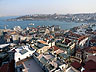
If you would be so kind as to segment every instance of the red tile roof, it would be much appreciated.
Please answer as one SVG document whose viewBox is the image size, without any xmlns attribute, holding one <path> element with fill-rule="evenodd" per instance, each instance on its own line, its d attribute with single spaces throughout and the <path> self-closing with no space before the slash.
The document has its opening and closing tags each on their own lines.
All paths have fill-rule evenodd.
<svg viewBox="0 0 96 72">
<path fill-rule="evenodd" d="M 60 49 L 60 48 L 56 46 L 53 46 L 49 48 L 53 48 L 54 50 L 55 51 L 59 49 Z"/>
<path fill-rule="evenodd" d="M 46 40 L 49 40 L 47 37 Z"/>
<path fill-rule="evenodd" d="M 65 41 L 66 44 L 70 43 L 72 41 L 66 38 Z"/>
<path fill-rule="evenodd" d="M 96 62 L 92 61 L 94 60 L 90 60 L 86 62 L 84 67 L 85 69 L 85 71 L 83 72 L 96 72 Z"/>
<path fill-rule="evenodd" d="M 50 37 L 50 38 L 54 38 L 51 34 Z"/>
<path fill-rule="evenodd" d="M 71 65 L 72 66 L 77 69 L 78 68 L 82 67 L 81 66 L 81 64 L 79 62 L 75 61 L 76 62 L 72 62 Z"/>
<path fill-rule="evenodd" d="M 9 72 L 8 69 L 8 64 L 9 63 L 5 64 L 4 65 L 0 67 L 0 72 Z"/>
<path fill-rule="evenodd" d="M 96 72 L 96 70 L 91 70 L 87 71 L 89 70 L 85 70 L 82 72 Z"/>
<path fill-rule="evenodd" d="M 71 31 L 70 32 L 70 36 L 81 37 L 81 35 L 74 33 Z"/>
<path fill-rule="evenodd" d="M 78 42 L 79 42 L 87 37 L 88 36 L 82 36 L 78 38 Z"/>
<path fill-rule="evenodd" d="M 85 51 L 89 53 L 93 53 L 92 54 L 96 53 L 96 46 L 92 46 L 94 47 L 89 47 L 85 48 Z"/>
<path fill-rule="evenodd" d="M 9 68 L 10 72 L 15 72 L 15 60 L 11 60 L 13 61 L 9 62 Z"/>
<path fill-rule="evenodd" d="M 14 72 L 15 70 L 15 64 L 14 66 L 15 61 L 13 59 L 11 62 L 4 64 L 0 67 L 0 72 Z"/>
<path fill-rule="evenodd" d="M 47 42 L 41 40 L 39 41 L 37 41 L 44 44 L 45 43 Z"/>
<path fill-rule="evenodd" d="M 80 49 L 76 50 L 76 53 L 81 53 L 81 49 L 79 48 Z"/>
</svg>

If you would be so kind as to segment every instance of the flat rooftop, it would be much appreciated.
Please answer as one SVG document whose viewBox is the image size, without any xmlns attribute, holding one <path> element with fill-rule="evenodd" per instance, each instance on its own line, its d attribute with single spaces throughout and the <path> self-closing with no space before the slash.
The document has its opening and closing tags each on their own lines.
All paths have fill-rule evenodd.
<svg viewBox="0 0 96 72">
<path fill-rule="evenodd" d="M 24 63 L 26 67 L 27 69 L 28 67 L 28 72 L 44 72 L 40 66 L 38 65 L 34 59 L 28 59 L 28 60 L 24 62 Z"/>
</svg>

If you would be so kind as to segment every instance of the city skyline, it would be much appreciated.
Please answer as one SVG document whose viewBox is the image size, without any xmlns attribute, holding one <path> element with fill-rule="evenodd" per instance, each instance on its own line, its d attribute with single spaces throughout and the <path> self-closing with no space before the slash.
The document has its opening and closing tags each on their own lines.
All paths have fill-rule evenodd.
<svg viewBox="0 0 96 72">
<path fill-rule="evenodd" d="M 33 14 L 55 14 L 53 13 L 62 14 L 66 14 L 71 13 L 69 14 L 73 13 L 71 14 L 78 13 L 90 13 L 94 12 L 92 13 L 96 12 L 96 4 L 95 6 L 96 0 L 66 0 L 68 1 L 64 0 L 60 0 L 62 1 L 56 0 L 0 0 L 0 16 L 16 16 L 20 15 Z"/>
</svg>

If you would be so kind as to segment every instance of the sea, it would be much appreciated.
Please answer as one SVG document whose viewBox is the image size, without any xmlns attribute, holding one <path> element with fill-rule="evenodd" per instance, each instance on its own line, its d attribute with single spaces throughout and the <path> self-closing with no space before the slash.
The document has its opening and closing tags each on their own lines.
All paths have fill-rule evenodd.
<svg viewBox="0 0 96 72">
<path fill-rule="evenodd" d="M 83 24 L 87 24 L 86 23 L 82 23 L 68 22 L 63 21 L 49 20 L 40 20 L 26 21 L 6 21 L 6 19 L 17 18 L 14 16 L 15 17 L 11 16 L 13 17 L 0 17 L 0 29 L 4 29 L 6 27 L 4 27 L 6 24 L 7 28 L 7 29 L 11 29 L 16 26 L 20 26 L 23 30 L 24 29 L 27 27 L 34 27 L 41 26 L 45 25 L 46 26 L 59 25 L 61 29 L 65 30 L 75 27 L 79 26 Z M 34 23 L 34 25 L 29 25 L 30 23 Z"/>
</svg>

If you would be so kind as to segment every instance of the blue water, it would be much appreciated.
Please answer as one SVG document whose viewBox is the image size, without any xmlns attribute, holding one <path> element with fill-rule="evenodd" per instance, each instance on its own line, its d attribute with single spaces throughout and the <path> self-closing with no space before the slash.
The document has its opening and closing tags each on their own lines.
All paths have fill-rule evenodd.
<svg viewBox="0 0 96 72">
<path fill-rule="evenodd" d="M 58 25 L 62 28 L 60 29 L 65 29 L 63 30 L 68 29 L 69 29 L 74 27 L 82 25 L 82 23 L 80 23 L 68 22 L 62 21 L 48 20 L 44 21 L 46 20 L 42 21 L 44 20 L 36 21 L 37 20 L 33 21 L 3 21 L 10 18 L 15 18 L 13 17 L 0 17 L 0 29 L 4 29 L 4 25 L 8 25 L 7 28 L 9 29 L 10 27 L 10 29 L 14 27 L 15 26 L 21 26 L 22 29 L 23 27 L 23 29 L 27 27 L 34 27 L 46 25 L 48 26 L 48 25 L 52 26 L 50 25 Z M 31 23 L 34 23 L 36 25 L 32 26 L 28 25 Z M 83 24 L 85 24 L 84 22 Z"/>
</svg>

